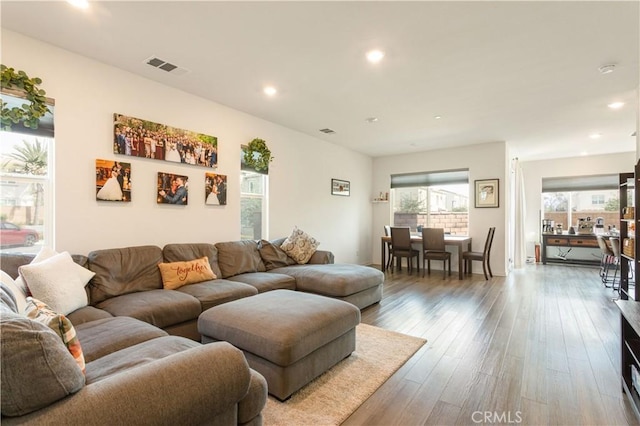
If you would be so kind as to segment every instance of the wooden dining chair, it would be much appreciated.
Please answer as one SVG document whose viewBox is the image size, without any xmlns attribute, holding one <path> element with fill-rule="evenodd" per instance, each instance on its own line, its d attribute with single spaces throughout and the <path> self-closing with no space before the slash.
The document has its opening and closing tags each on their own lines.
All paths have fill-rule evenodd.
<svg viewBox="0 0 640 426">
<path fill-rule="evenodd" d="M 448 260 L 448 271 L 451 276 L 451 253 L 446 251 L 445 246 L 444 233 L 444 229 L 440 228 L 422 228 L 423 267 L 423 277 L 425 273 L 425 260 L 427 263 L 427 270 L 430 275 L 430 260 L 439 260 L 443 261 L 443 279 L 446 279 L 446 265 Z"/>
<path fill-rule="evenodd" d="M 462 253 L 462 257 L 464 261 L 464 273 L 471 273 L 471 261 L 478 261 L 482 262 L 483 270 L 486 281 L 489 279 L 489 276 L 493 277 L 492 272 L 490 266 L 490 253 L 493 239 L 495 231 L 495 227 L 490 227 L 485 243 L 484 250 L 481 252 L 467 251 Z"/>
<path fill-rule="evenodd" d="M 411 239 L 410 228 L 406 227 L 391 227 L 390 230 L 391 235 L 392 255 L 395 263 L 396 259 L 398 263 L 398 269 L 401 270 L 401 260 L 404 256 L 406 258 L 410 275 L 412 273 L 413 265 L 413 256 L 417 259 L 416 264 L 417 262 L 418 274 L 420 269 L 419 260 L 419 255 L 420 251 L 412 248 Z"/>
<path fill-rule="evenodd" d="M 385 265 L 385 270 L 388 269 L 391 263 L 393 258 L 392 255 L 392 246 L 391 241 L 387 241 L 389 242 L 386 242 L 387 250 L 387 259 Z M 386 225 L 385 224 L 384 229 L 385 236 L 390 237 L 391 235 L 391 230 L 390 232 L 391 227 L 390 225 Z M 384 259 L 380 260 L 384 262 Z"/>
</svg>

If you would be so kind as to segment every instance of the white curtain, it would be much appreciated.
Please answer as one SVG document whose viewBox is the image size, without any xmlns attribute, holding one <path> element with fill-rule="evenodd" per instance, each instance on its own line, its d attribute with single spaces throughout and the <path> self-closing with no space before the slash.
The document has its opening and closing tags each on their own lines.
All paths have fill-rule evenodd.
<svg viewBox="0 0 640 426">
<path fill-rule="evenodd" d="M 524 224 L 525 203 L 524 188 L 524 181 L 522 174 L 521 166 L 517 157 L 512 160 L 512 173 L 514 173 L 514 188 L 515 192 L 514 203 L 514 260 L 514 268 L 520 268 L 524 266 L 526 261 L 526 246 Z"/>
</svg>

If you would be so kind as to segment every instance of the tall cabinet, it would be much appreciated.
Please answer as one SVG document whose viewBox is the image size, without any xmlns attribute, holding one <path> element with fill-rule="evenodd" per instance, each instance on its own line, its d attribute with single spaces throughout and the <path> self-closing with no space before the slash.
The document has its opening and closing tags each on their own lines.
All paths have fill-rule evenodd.
<svg viewBox="0 0 640 426">
<path fill-rule="evenodd" d="M 621 282 L 621 299 L 616 302 L 621 312 L 621 369 L 622 387 L 637 418 L 640 422 L 640 307 L 639 286 L 636 284 L 640 261 L 640 244 L 637 243 L 638 227 L 640 223 L 640 213 L 638 209 L 640 205 L 640 160 L 635 167 L 635 173 L 620 174 L 620 199 L 621 219 L 620 228 L 621 256 L 620 262 Z M 622 252 L 625 239 L 633 239 L 633 249 L 628 242 L 626 252 Z M 634 206 L 632 216 L 628 208 Z M 633 273 L 630 279 L 629 272 L 633 267 Z M 631 279 L 636 282 L 631 286 Z"/>
<path fill-rule="evenodd" d="M 620 173 L 620 190 L 619 194 L 620 208 L 620 248 L 621 252 L 620 259 L 620 281 L 621 299 L 626 300 L 631 299 L 636 301 L 640 301 L 640 287 L 634 285 L 630 286 L 632 280 L 635 281 L 635 274 L 638 270 L 638 265 L 640 258 L 639 252 L 640 248 L 636 242 L 636 233 L 638 221 L 640 214 L 636 209 L 640 204 L 640 160 L 635 167 L 635 173 Z M 630 271 L 633 270 L 632 278 L 630 280 Z M 630 214 L 631 211 L 635 212 Z"/>
</svg>

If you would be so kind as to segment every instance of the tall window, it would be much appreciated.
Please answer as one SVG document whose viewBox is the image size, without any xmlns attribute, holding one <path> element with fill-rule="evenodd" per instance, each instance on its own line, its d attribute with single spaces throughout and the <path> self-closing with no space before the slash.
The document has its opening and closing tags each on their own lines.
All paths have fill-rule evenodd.
<svg viewBox="0 0 640 426">
<path fill-rule="evenodd" d="M 263 238 L 268 238 L 266 233 L 267 227 L 267 196 L 268 176 L 258 173 L 243 170 L 241 173 L 241 181 L 240 185 L 241 191 L 241 239 L 246 239 L 257 240 Z"/>
<path fill-rule="evenodd" d="M 566 231 L 572 226 L 577 225 L 578 220 L 589 218 L 593 221 L 602 217 L 605 231 L 619 224 L 620 216 L 618 182 L 618 175 L 599 175 L 595 176 L 566 177 L 556 178 L 544 178 L 542 182 L 542 202 L 544 214 L 543 219 L 554 221 L 554 226 L 562 225 L 562 229 Z"/>
<path fill-rule="evenodd" d="M 7 132 L 1 132 L 0 157 L 0 233 L 1 251 L 11 251 L 37 253 L 42 245 L 52 245 L 51 236 L 53 210 L 51 193 L 50 158 L 53 146 L 53 139 L 26 134 Z"/>
<path fill-rule="evenodd" d="M 391 199 L 393 216 L 392 220 L 393 226 L 408 226 L 415 231 L 423 227 L 431 227 L 442 228 L 453 235 L 468 235 L 468 215 L 469 195 L 468 170 L 459 170 L 416 173 L 396 175 L 391 175 Z"/>
</svg>

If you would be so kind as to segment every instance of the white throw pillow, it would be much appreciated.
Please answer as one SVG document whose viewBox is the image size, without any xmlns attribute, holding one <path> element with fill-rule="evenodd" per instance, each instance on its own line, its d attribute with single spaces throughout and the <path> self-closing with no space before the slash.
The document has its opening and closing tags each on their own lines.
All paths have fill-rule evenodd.
<svg viewBox="0 0 640 426">
<path fill-rule="evenodd" d="M 8 287 L 13 293 L 16 300 L 17 307 L 19 313 L 23 314 L 25 310 L 27 304 L 26 299 L 26 295 L 10 276 L 5 272 L 0 270 L 0 281 Z"/>
<path fill-rule="evenodd" d="M 295 227 L 294 228 L 291 234 L 282 244 L 280 248 L 290 257 L 300 264 L 306 264 L 315 252 L 320 243 L 303 231 Z"/>
<path fill-rule="evenodd" d="M 85 287 L 95 273 L 75 263 L 68 252 L 63 252 L 38 263 L 20 266 L 19 271 L 34 298 L 39 299 L 55 311 L 66 315 L 80 308 L 89 305 Z"/>
<path fill-rule="evenodd" d="M 41 262 L 58 254 L 56 251 L 51 248 L 46 246 L 42 246 L 37 255 L 31 260 L 30 264 L 35 264 Z M 18 276 L 15 281 L 16 286 L 18 286 L 27 297 L 30 293 L 22 277 Z"/>
</svg>

